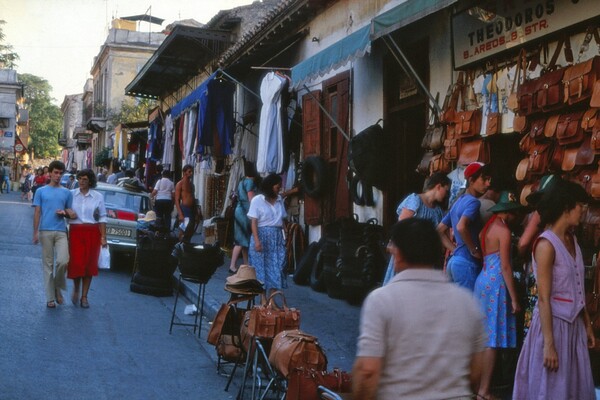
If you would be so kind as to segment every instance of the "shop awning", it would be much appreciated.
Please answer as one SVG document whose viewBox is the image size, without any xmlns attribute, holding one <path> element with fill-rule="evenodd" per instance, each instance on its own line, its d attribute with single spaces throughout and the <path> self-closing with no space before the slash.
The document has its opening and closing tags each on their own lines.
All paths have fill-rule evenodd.
<svg viewBox="0 0 600 400">
<path fill-rule="evenodd" d="M 191 78 L 195 76 L 212 60 L 222 53 L 230 43 L 231 32 L 226 31 L 177 25 L 170 33 L 134 79 L 124 90 L 127 95 L 138 97 L 158 98 L 186 84 Z"/>
<path fill-rule="evenodd" d="M 403 3 L 375 17 L 371 22 L 370 40 L 375 40 L 383 36 L 410 24 L 431 14 L 447 7 L 457 2 L 459 0 L 408 0 Z"/>
<path fill-rule="evenodd" d="M 307 81 L 326 74 L 330 71 L 338 68 L 350 61 L 363 56 L 370 52 L 371 46 L 369 35 L 370 25 L 364 27 L 309 58 L 303 61 L 292 68 L 291 75 L 294 88 L 300 86 Z"/>
<path fill-rule="evenodd" d="M 176 118 L 186 110 L 195 104 L 199 102 L 208 95 L 207 90 L 209 82 L 213 80 L 217 76 L 217 71 L 211 75 L 202 83 L 187 96 L 182 100 L 176 104 L 171 108 L 171 114 L 172 118 Z"/>
</svg>

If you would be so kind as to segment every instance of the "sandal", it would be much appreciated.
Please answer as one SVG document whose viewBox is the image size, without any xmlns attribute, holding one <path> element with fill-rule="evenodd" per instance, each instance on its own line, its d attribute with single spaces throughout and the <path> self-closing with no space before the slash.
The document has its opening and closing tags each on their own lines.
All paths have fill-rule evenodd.
<svg viewBox="0 0 600 400">
<path fill-rule="evenodd" d="M 47 302 L 47 308 L 56 308 L 56 304 L 54 300 L 52 300 Z"/>
<path fill-rule="evenodd" d="M 87 300 L 87 297 L 82 297 L 80 303 L 81 308 L 85 308 L 85 309 L 89 308 L 89 304 Z"/>
<path fill-rule="evenodd" d="M 231 275 L 236 274 L 237 272 L 237 270 L 228 269 L 228 274 Z"/>
<path fill-rule="evenodd" d="M 56 298 L 56 302 L 60 305 L 64 304 L 64 299 L 59 289 L 55 291 Z"/>
</svg>

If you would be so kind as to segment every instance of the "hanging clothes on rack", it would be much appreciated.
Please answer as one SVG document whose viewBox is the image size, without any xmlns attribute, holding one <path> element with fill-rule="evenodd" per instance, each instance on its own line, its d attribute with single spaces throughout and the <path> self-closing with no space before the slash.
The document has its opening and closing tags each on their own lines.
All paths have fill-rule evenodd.
<svg viewBox="0 0 600 400">
<path fill-rule="evenodd" d="M 257 166 L 257 172 L 261 174 L 269 173 L 273 172 L 278 173 L 282 172 L 284 161 L 283 134 L 283 128 L 281 111 L 282 107 L 281 98 L 282 91 L 288 81 L 277 74 L 273 72 L 269 72 L 264 77 L 261 84 L 260 92 L 262 103 L 259 125 L 259 132 Z"/>
<path fill-rule="evenodd" d="M 171 166 L 173 162 L 174 129 L 173 120 L 170 114 L 168 114 L 165 119 L 164 130 L 164 140 L 162 160 L 163 167 L 167 170 L 172 170 Z"/>
</svg>

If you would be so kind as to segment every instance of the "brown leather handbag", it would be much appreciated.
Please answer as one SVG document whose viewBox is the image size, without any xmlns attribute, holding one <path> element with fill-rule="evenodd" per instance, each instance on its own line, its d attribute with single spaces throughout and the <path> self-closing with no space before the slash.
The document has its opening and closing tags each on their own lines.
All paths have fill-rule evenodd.
<svg viewBox="0 0 600 400">
<path fill-rule="evenodd" d="M 519 143 L 519 149 L 524 153 L 528 154 L 535 143 L 531 137 L 530 135 L 526 135 L 524 136 L 523 136 Z"/>
<path fill-rule="evenodd" d="M 590 107 L 600 107 L 600 80 L 597 80 L 594 84 L 592 95 L 590 101 Z"/>
<path fill-rule="evenodd" d="M 585 134 L 584 139 L 577 149 L 575 164 L 578 166 L 585 166 L 589 165 L 594 162 L 595 155 L 594 151 L 591 147 L 591 135 Z"/>
<path fill-rule="evenodd" d="M 565 147 L 557 145 L 554 145 L 553 148 L 552 154 L 549 165 L 549 168 L 551 171 L 558 172 L 562 171 L 564 155 L 565 155 Z"/>
<path fill-rule="evenodd" d="M 488 136 L 492 136 L 502 131 L 500 125 L 501 124 L 502 114 L 497 112 L 490 112 L 487 116 L 485 135 Z"/>
<path fill-rule="evenodd" d="M 571 105 L 590 99 L 592 95 L 595 82 L 600 79 L 600 56 L 596 56 L 582 63 L 575 64 L 565 69 L 563 80 L 564 88 L 564 99 Z"/>
<path fill-rule="evenodd" d="M 432 174 L 437 172 L 448 173 L 451 171 L 450 163 L 445 157 L 443 153 L 441 153 L 433 156 L 430 163 L 430 168 L 429 173 Z"/>
<path fill-rule="evenodd" d="M 551 138 L 555 137 L 558 124 L 558 123 L 560 116 L 559 114 L 555 114 L 548 117 L 545 125 L 544 132 L 544 136 L 547 138 Z"/>
<path fill-rule="evenodd" d="M 425 132 L 421 145 L 422 149 L 438 150 L 442 148 L 444 140 L 445 132 L 444 126 L 440 124 L 434 123 L 427 126 Z"/>
<path fill-rule="evenodd" d="M 481 109 L 477 109 L 473 110 L 467 111 L 462 111 L 457 113 L 455 119 L 455 124 L 456 134 L 459 139 L 469 139 L 479 135 L 481 130 L 482 117 L 482 113 Z"/>
<path fill-rule="evenodd" d="M 446 139 L 444 142 L 444 153 L 443 153 L 446 160 L 451 161 L 457 161 L 459 156 L 460 150 L 460 142 L 458 139 L 452 138 L 454 139 Z"/>
<path fill-rule="evenodd" d="M 320 400 L 317 389 L 320 385 L 332 391 L 339 394 L 352 393 L 352 377 L 350 373 L 336 369 L 332 371 L 319 371 L 312 369 L 299 368 L 292 371 L 288 379 L 288 385 L 286 395 L 286 400 Z"/>
<path fill-rule="evenodd" d="M 563 153 L 561 166 L 561 170 L 565 172 L 569 172 L 574 170 L 576 164 L 578 149 L 577 147 L 563 147 L 562 149 Z M 558 146 L 561 147 L 563 146 Z"/>
<path fill-rule="evenodd" d="M 584 132 L 581 126 L 581 120 L 583 116 L 583 112 L 576 112 L 568 114 L 562 114 L 559 118 L 556 133 L 556 139 L 560 145 L 576 145 L 582 142 L 584 138 Z"/>
<path fill-rule="evenodd" d="M 597 119 L 598 109 L 599 108 L 591 108 L 586 111 L 585 112 L 582 118 L 581 123 L 582 129 L 587 132 L 591 132 L 593 129 Z"/>
<path fill-rule="evenodd" d="M 547 172 L 550 156 L 551 145 L 548 143 L 537 143 L 530 149 L 527 170 L 528 174 L 533 175 L 541 175 Z"/>
<path fill-rule="evenodd" d="M 529 134 L 534 140 L 539 141 L 545 139 L 544 130 L 546 122 L 546 118 L 535 119 L 531 124 L 531 127 L 529 133 Z"/>
<path fill-rule="evenodd" d="M 528 173 L 529 159 L 527 156 L 526 158 L 522 159 L 517 166 L 515 173 L 515 177 L 517 181 L 521 182 L 527 180 L 528 180 Z"/>
<path fill-rule="evenodd" d="M 594 154 L 600 154 L 600 118 L 595 120 L 596 121 L 592 130 L 591 145 L 592 150 L 596 153 Z"/>
<path fill-rule="evenodd" d="M 459 165 L 467 165 L 473 162 L 477 161 L 486 164 L 490 162 L 490 151 L 488 142 L 480 138 L 480 139 L 469 141 L 463 141 L 460 146 L 460 151 L 458 161 Z"/>
<path fill-rule="evenodd" d="M 554 111 L 564 107 L 564 102 L 563 97 L 564 91 L 562 87 L 562 80 L 564 73 L 564 69 L 557 67 L 554 71 L 547 72 L 539 78 L 535 96 L 537 105 L 536 109 L 546 112 Z"/>
<path fill-rule="evenodd" d="M 287 378 L 292 371 L 298 368 L 313 369 L 319 371 L 323 371 L 327 369 L 327 358 L 316 337 L 305 333 L 299 330 L 287 330 L 281 332 L 275 336 L 269 355 L 269 361 L 271 365 Z"/>
<path fill-rule="evenodd" d="M 248 325 L 248 333 L 252 336 L 263 338 L 274 338 L 280 332 L 286 330 L 297 329 L 300 325 L 300 311 L 294 308 L 288 308 L 285 297 L 281 291 L 275 291 L 268 299 L 265 305 L 254 306 L 250 311 L 250 319 Z M 278 307 L 274 300 L 278 295 L 282 300 L 282 308 Z"/>
<path fill-rule="evenodd" d="M 456 83 L 454 85 L 450 85 L 442 108 L 442 112 L 440 116 L 440 123 L 448 125 L 449 124 L 454 124 L 459 101 L 462 95 L 462 102 L 463 106 L 462 109 L 465 109 L 464 104 L 464 97 L 463 93 L 465 88 L 464 76 L 464 72 L 460 71 L 458 75 Z"/>
<path fill-rule="evenodd" d="M 207 337 L 207 342 L 212 345 L 217 345 L 219 337 L 222 333 L 227 322 L 236 325 L 239 331 L 242 317 L 241 312 L 236 311 L 235 304 L 248 300 L 244 298 L 237 300 L 233 300 L 227 303 L 221 304 L 209 331 Z"/>
<path fill-rule="evenodd" d="M 513 128 L 515 132 L 520 133 L 525 133 L 527 130 L 529 126 L 528 122 L 528 118 L 524 115 L 515 114 L 513 122 Z"/>
</svg>

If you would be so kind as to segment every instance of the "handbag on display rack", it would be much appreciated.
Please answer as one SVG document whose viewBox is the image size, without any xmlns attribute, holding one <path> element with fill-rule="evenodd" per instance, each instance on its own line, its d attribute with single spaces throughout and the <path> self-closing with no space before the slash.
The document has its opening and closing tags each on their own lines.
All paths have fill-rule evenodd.
<svg viewBox="0 0 600 400">
<path fill-rule="evenodd" d="M 250 311 L 250 317 L 248 325 L 248 333 L 252 336 L 263 338 L 274 338 L 280 332 L 286 330 L 298 329 L 300 325 L 300 311 L 294 308 L 288 308 L 284 294 L 280 291 L 274 291 L 264 305 L 258 305 L 253 307 Z M 282 300 L 282 308 L 278 307 L 274 300 L 278 295 Z"/>
</svg>

